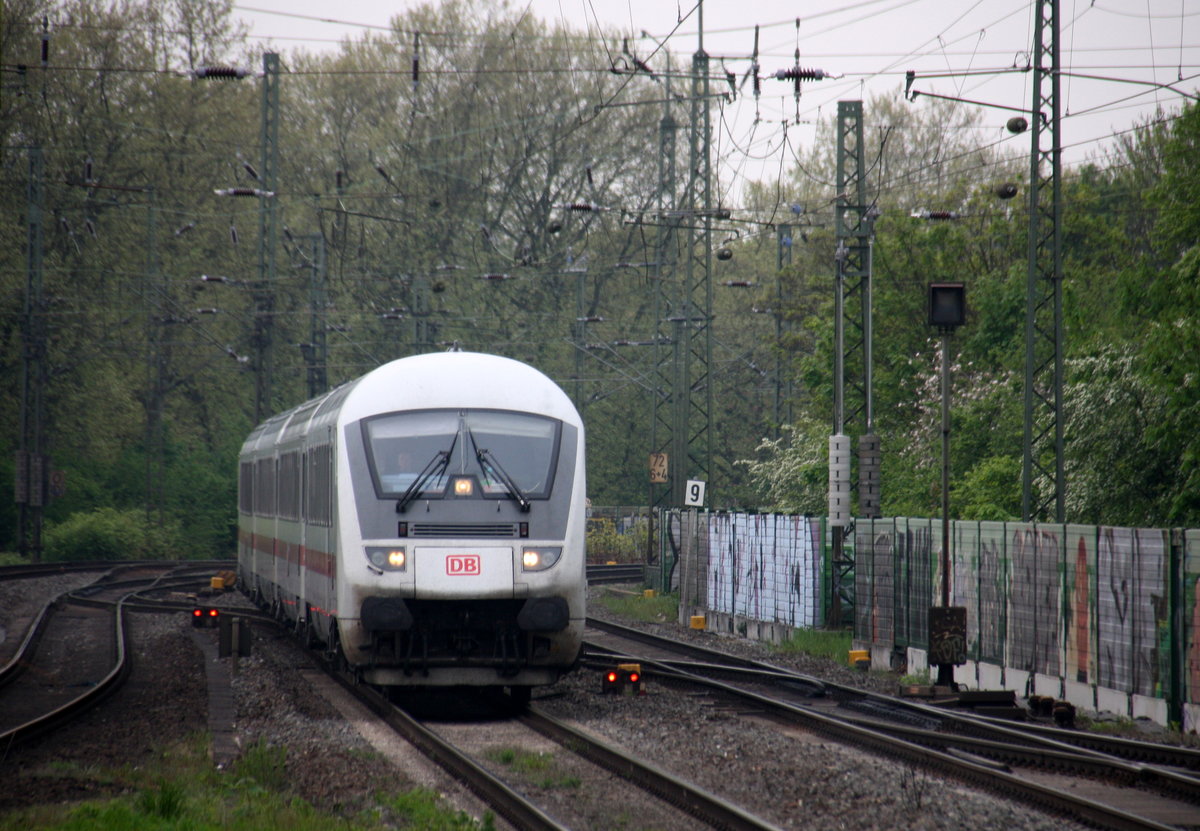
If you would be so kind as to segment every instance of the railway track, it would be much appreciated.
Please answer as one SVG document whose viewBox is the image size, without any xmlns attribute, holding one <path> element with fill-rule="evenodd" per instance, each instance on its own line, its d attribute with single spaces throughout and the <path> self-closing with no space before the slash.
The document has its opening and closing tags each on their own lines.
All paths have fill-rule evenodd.
<svg viewBox="0 0 1200 831">
<path fill-rule="evenodd" d="M 373 688 L 355 684 L 352 677 L 325 663 L 322 668 L 345 690 L 423 754 L 456 778 L 516 828 L 558 830 L 578 826 L 553 817 L 553 808 L 544 808 L 535 794 L 543 789 L 514 773 L 505 771 L 502 761 L 488 755 L 490 748 L 539 747 L 537 736 L 554 743 L 554 777 L 612 775 L 601 804 L 571 806 L 574 817 L 612 813 L 637 799 L 622 794 L 634 788 L 643 793 L 637 821 L 650 827 L 687 828 L 698 822 L 705 826 L 740 831 L 764 831 L 777 827 L 673 774 L 645 762 L 591 734 L 534 707 L 516 709 L 515 715 L 491 716 L 484 731 L 476 719 L 430 719 L 414 715 Z M 661 804 L 646 807 L 644 794 Z M 585 768 L 600 768 L 603 774 Z"/>
<path fill-rule="evenodd" d="M 586 569 L 586 578 L 588 583 L 592 585 L 614 583 L 641 582 L 645 575 L 645 567 L 639 563 L 627 564 L 607 563 L 605 564 L 587 564 Z"/>
<path fill-rule="evenodd" d="M 691 676 L 716 673 L 720 682 L 739 689 L 727 691 L 710 683 L 703 695 L 689 694 L 694 700 L 711 700 L 713 708 L 734 721 L 746 718 L 781 734 L 818 729 L 826 736 L 855 728 L 870 737 L 856 743 L 890 759 L 913 759 L 912 763 L 1039 806 L 1044 809 L 1082 819 L 1095 826 L 1117 828 L 1185 828 L 1200 823 L 1200 815 L 1194 803 L 1175 795 L 1180 812 L 1190 812 L 1195 821 L 1150 821 L 1130 810 L 1124 818 L 1105 808 L 1106 813 L 1088 813 L 1053 805 L 1045 799 L 1090 781 L 1093 787 L 1112 791 L 1123 778 L 1122 792 L 1157 799 L 1150 780 L 1163 777 L 1157 768 L 1167 766 L 1158 745 L 1068 731 L 1030 730 L 1023 739 L 968 736 L 972 730 L 1015 729 L 1011 723 L 990 724 L 988 719 L 972 719 L 934 707 L 877 696 L 766 665 L 689 647 L 688 655 L 681 655 L 675 642 L 659 641 L 657 646 L 616 640 L 615 634 L 605 653 L 593 642 L 588 663 L 609 665 L 615 656 L 629 655 L 642 662 L 656 694 L 664 698 L 678 694 L 677 685 L 695 683 Z M 426 729 L 460 750 L 472 764 L 491 774 L 500 785 L 471 785 L 490 805 L 505 801 L 504 788 L 530 803 L 526 808 L 494 808 L 516 827 L 592 827 L 576 817 L 564 821 L 558 812 L 565 795 L 548 794 L 470 745 L 470 736 L 511 734 L 513 746 L 548 747 L 555 729 L 533 723 L 543 708 L 539 702 L 520 719 L 498 718 L 488 721 L 484 730 L 476 721 L 452 725 L 443 720 L 416 720 Z M 90 588 L 61 603 L 73 612 L 118 608 L 181 609 L 191 605 L 163 599 L 175 579 L 152 581 L 142 575 L 108 574 L 102 590 Z M 654 793 L 657 786 L 672 804 L 638 811 L 648 816 L 660 810 L 663 816 L 679 815 L 684 818 L 654 823 L 661 828 L 687 828 L 702 824 L 717 827 L 771 827 L 767 821 L 748 815 L 735 821 L 697 813 L 689 806 L 693 797 L 671 785 L 624 784 L 605 786 L 610 805 L 571 806 L 574 810 L 599 811 L 634 802 L 633 793 Z M 562 739 L 553 739 L 554 769 L 572 770 L 602 765 L 603 749 L 581 751 L 581 739 L 564 731 Z M 1176 757 L 1174 777 L 1188 777 L 1197 761 L 1187 748 L 1170 750 Z M 1005 777 L 1024 778 L 1042 787 L 1041 796 L 1020 795 L 1011 790 Z M 1054 747 L 1045 743 L 1067 741 L 1057 734 L 1064 732 L 1110 749 L 1106 752 L 1092 747 Z M 643 702 L 627 698 L 620 702 L 610 697 L 597 703 L 618 704 L 617 712 L 637 713 Z M 631 754 L 607 742 L 617 768 L 628 767 Z M 1084 763 L 1095 769 L 1087 781 L 1069 770 Z M 814 713 L 837 723 L 835 727 L 812 727 Z M 709 795 L 720 801 L 721 784 L 708 781 Z M 210 575 L 211 567 L 201 567 L 198 575 L 183 575 L 182 581 Z M 1095 758 L 1102 755 L 1118 756 L 1125 767 Z M 900 707 L 902 715 L 889 718 L 884 704 Z M 779 709 L 764 699 L 782 698 L 787 706 Z M 385 701 L 388 722 L 396 719 L 390 702 Z M 600 639 L 598 627 L 589 631 L 589 642 Z M 1019 753 L 1039 757 L 1029 761 L 1013 754 Z M 609 770 L 590 776 L 618 776 Z M 248 617 L 258 617 L 251 611 L 238 609 Z M 868 707 L 854 706 L 853 702 L 867 702 Z M 672 770 L 689 770 L 671 763 Z M 759 806 L 753 799 L 742 804 Z M 626 739 L 625 747 L 636 747 Z"/>
<path fill-rule="evenodd" d="M 207 571 L 204 565 L 166 563 L 106 564 L 97 581 L 64 591 L 25 621 L 25 632 L 6 663 L 0 669 L 0 747 L 9 748 L 67 724 L 117 690 L 129 675 L 127 620 L 130 609 L 145 609 L 148 602 L 139 596 L 148 590 L 160 591 L 199 585 L 195 571 Z M 52 566 L 4 570 L 11 579 L 96 571 L 94 563 L 74 568 Z"/>
<path fill-rule="evenodd" d="M 589 619 L 588 662 L 602 667 L 618 661 L 637 661 L 646 677 L 676 685 L 701 685 L 718 700 L 736 701 L 739 712 L 752 705 L 755 715 L 788 727 L 820 732 L 837 740 L 913 763 L 1104 829 L 1179 829 L 1200 827 L 1200 750 L 1004 722 L 870 693 L 797 674 L 769 664 L 746 660 L 615 624 Z"/>
<path fill-rule="evenodd" d="M 425 719 L 410 716 L 373 688 L 355 683 L 353 676 L 328 666 L 325 671 L 391 728 L 466 786 L 515 828 L 549 828 L 591 827 L 591 820 L 637 804 L 636 821 L 667 829 L 703 826 L 734 829 L 768 829 L 776 827 L 668 772 L 639 761 L 632 755 L 535 708 L 491 717 L 482 735 L 477 720 Z M 182 577 L 158 565 L 105 571 L 93 583 L 63 592 L 46 605 L 23 646 L 10 662 L 12 683 L 0 691 L 0 708 L 10 719 L 1 722 L 0 746 L 13 747 L 45 732 L 71 724 L 71 720 L 118 690 L 129 669 L 125 632 L 128 611 L 181 611 L 194 604 L 171 599 L 171 593 L 199 587 L 212 571 L 206 565 Z M 566 804 L 553 787 L 545 788 L 517 768 L 489 756 L 489 748 L 498 747 L 546 747 L 557 777 L 587 777 L 605 784 L 584 790 L 604 796 L 587 805 L 572 790 Z M 275 623 L 252 610 L 239 608 L 238 614 L 261 623 Z M 60 574 L 57 569 L 41 570 L 39 576 Z"/>
</svg>

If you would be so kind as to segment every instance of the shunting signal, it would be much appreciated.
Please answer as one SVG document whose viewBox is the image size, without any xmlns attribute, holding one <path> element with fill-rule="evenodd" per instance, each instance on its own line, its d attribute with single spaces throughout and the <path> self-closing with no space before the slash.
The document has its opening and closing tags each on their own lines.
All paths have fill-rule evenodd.
<svg viewBox="0 0 1200 831">
<path fill-rule="evenodd" d="M 212 607 L 206 607 L 196 606 L 192 612 L 192 622 L 194 627 L 211 627 L 217 625 L 219 617 L 219 609 Z"/>
<path fill-rule="evenodd" d="M 626 694 L 636 695 L 641 693 L 641 685 L 642 675 L 640 663 L 624 663 L 605 671 L 603 685 L 603 693 Z"/>
</svg>

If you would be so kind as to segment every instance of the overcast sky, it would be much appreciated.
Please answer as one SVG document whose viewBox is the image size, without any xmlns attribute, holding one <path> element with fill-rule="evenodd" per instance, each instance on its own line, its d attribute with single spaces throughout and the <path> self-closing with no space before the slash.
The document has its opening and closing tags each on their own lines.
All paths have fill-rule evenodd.
<svg viewBox="0 0 1200 831">
<path fill-rule="evenodd" d="M 834 78 L 804 84 L 798 105 L 790 83 L 764 79 L 758 101 L 747 83 L 736 100 L 714 113 L 723 178 L 764 178 L 788 155 L 784 139 L 798 153 L 812 138 L 812 122 L 835 116 L 838 100 L 904 95 L 906 70 L 918 72 L 913 89 L 1007 107 L 1030 107 L 1032 73 L 1004 71 L 1024 66 L 1031 50 L 1037 4 L 1028 0 L 985 0 L 951 3 L 941 0 L 707 0 L 700 9 L 693 0 L 510 0 L 509 8 L 580 30 L 629 35 L 631 50 L 645 57 L 664 39 L 673 54 L 688 62 L 698 47 L 702 17 L 704 50 L 741 78 L 748 68 L 758 25 L 761 76 L 794 65 L 798 48 L 802 67 L 820 69 Z M 1100 152 L 1102 138 L 1127 129 L 1159 108 L 1176 110 L 1200 89 L 1200 3 L 1195 0 L 1060 0 L 1062 68 L 1071 75 L 1062 78 L 1062 142 L 1068 164 Z M 408 0 L 247 0 L 235 3 L 234 14 L 249 26 L 254 39 L 279 51 L 336 49 L 339 40 L 385 29 L 393 16 L 422 4 Z M 980 141 L 1008 141 L 1028 153 L 1029 137 L 1011 138 L 1002 128 L 1013 113 L 997 107 L 981 107 L 985 126 Z M 956 73 L 958 77 L 930 77 L 934 73 Z"/>
</svg>

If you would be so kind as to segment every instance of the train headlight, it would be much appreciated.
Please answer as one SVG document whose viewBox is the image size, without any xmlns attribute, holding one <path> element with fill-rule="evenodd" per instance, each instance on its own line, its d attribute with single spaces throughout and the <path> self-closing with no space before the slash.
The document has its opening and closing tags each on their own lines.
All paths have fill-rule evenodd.
<svg viewBox="0 0 1200 831">
<path fill-rule="evenodd" d="M 452 480 L 453 494 L 457 497 L 468 497 L 473 495 L 474 491 L 474 480 L 470 477 L 456 477 Z"/>
<path fill-rule="evenodd" d="M 407 563 L 406 549 L 402 546 L 367 546 L 366 551 L 366 556 L 371 565 L 378 569 L 390 571 L 405 571 Z"/>
<path fill-rule="evenodd" d="M 558 546 L 552 547 L 526 547 L 522 549 L 522 565 L 524 571 L 538 571 L 548 569 L 557 563 L 561 556 L 562 548 Z"/>
</svg>

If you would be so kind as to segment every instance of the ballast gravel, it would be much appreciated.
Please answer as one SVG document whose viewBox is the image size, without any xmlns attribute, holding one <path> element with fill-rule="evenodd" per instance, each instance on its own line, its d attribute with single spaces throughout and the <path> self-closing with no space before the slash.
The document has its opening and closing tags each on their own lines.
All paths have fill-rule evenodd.
<svg viewBox="0 0 1200 831">
<path fill-rule="evenodd" d="M 789 731 L 749 715 L 714 706 L 708 698 L 652 685 L 640 696 L 602 696 L 598 671 L 583 669 L 534 694 L 535 705 L 739 805 L 781 827 L 802 829 L 1002 829 L 1006 831 L 1048 831 L 1085 827 L 896 761 L 838 745 L 826 738 Z M 445 794 L 452 805 L 479 819 L 485 810 L 433 768 L 409 758 L 395 763 L 313 682 L 308 660 L 291 640 L 255 626 L 252 656 L 240 659 L 231 680 L 236 708 L 235 735 L 242 754 L 255 753 L 282 760 L 281 782 L 296 795 L 324 809 L 352 818 L 368 810 L 389 827 L 411 828 L 376 798 L 420 785 Z M 133 614 L 135 663 L 129 687 L 88 714 L 69 735 L 52 735 L 29 746 L 0 753 L 0 814 L 17 807 L 110 795 L 120 788 L 98 784 L 101 778 L 71 771 L 95 770 L 98 765 L 160 766 L 168 749 L 203 736 L 207 726 L 204 658 L 196 647 L 187 614 Z M 757 643 L 693 632 L 668 621 L 652 627 L 835 681 L 894 691 L 897 679 L 878 673 L 862 673 L 829 661 L 769 654 Z M 0 582 L 0 627 L 9 625 L 12 609 L 28 607 L 51 581 Z M 636 805 L 615 806 L 610 819 L 590 812 L 585 828 L 640 829 Z M 561 801 L 604 801 L 609 777 L 584 778 Z M 606 616 L 602 607 L 592 603 L 591 615 Z M 680 821 L 679 828 L 695 828 L 695 822 Z"/>
</svg>

